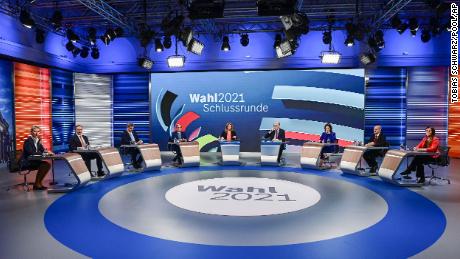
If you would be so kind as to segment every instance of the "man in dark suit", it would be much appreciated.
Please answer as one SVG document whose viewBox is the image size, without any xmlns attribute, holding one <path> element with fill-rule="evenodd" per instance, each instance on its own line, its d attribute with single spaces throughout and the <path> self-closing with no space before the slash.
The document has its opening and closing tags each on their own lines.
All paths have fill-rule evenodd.
<svg viewBox="0 0 460 259">
<path fill-rule="evenodd" d="M 389 145 L 388 144 L 384 135 L 381 131 L 382 129 L 381 125 L 376 125 L 374 128 L 374 133 L 371 137 L 369 141 L 365 146 L 368 147 L 386 147 Z M 385 152 L 382 150 L 367 150 L 363 155 L 363 157 L 366 161 L 367 163 L 370 167 L 370 173 L 375 173 L 378 168 L 378 163 L 377 165 L 376 157 L 381 156 L 383 156 Z"/>
<path fill-rule="evenodd" d="M 73 151 L 78 149 L 79 148 L 87 148 L 90 144 L 89 140 L 87 136 L 83 135 L 83 129 L 82 125 L 76 125 L 75 129 L 76 133 L 72 136 L 69 143 L 69 147 L 70 151 Z M 102 160 L 100 156 L 98 154 L 94 153 L 81 153 L 82 159 L 84 160 L 87 167 L 90 172 L 91 172 L 91 161 L 92 159 L 96 159 L 97 167 L 98 168 L 97 175 L 99 177 L 101 177 L 105 175 L 103 169 Z"/>
<path fill-rule="evenodd" d="M 280 128 L 280 122 L 274 122 L 273 127 L 270 131 L 265 134 L 264 138 L 269 139 L 273 141 L 278 141 L 285 142 L 285 132 L 284 130 Z M 281 144 L 277 160 L 278 163 L 280 163 L 281 158 L 283 150 L 286 148 L 284 143 L 282 144 Z"/>
<path fill-rule="evenodd" d="M 182 154 L 179 146 L 177 143 L 182 142 L 187 142 L 188 140 L 186 133 L 182 131 L 182 127 L 180 124 L 176 124 L 175 130 L 172 134 L 171 139 L 170 137 L 170 142 L 173 142 L 177 144 L 175 144 L 172 145 L 172 152 L 173 150 L 176 154 L 176 155 L 173 160 L 174 163 L 178 163 L 176 164 L 178 165 L 182 164 Z"/>
<path fill-rule="evenodd" d="M 143 143 L 143 141 L 139 138 L 137 134 L 134 130 L 134 124 L 132 123 L 128 123 L 127 126 L 127 130 L 124 131 L 122 135 L 121 141 L 121 145 L 135 145 L 133 144 L 139 145 Z M 129 147 L 130 148 L 125 148 L 125 152 L 129 153 L 131 156 L 131 160 L 132 164 L 135 169 L 141 169 L 143 160 L 138 149 L 137 148 Z"/>
<path fill-rule="evenodd" d="M 29 157 L 33 155 L 42 155 L 45 153 L 45 149 L 41 142 L 41 131 L 40 127 L 36 126 L 32 126 L 31 130 L 31 134 L 25 141 L 23 147 L 23 152 L 22 157 L 20 162 L 22 170 L 26 169 L 33 170 L 38 170 L 33 188 L 35 190 L 44 190 L 48 189 L 43 185 L 43 180 L 51 167 L 51 165 L 48 161 L 34 160 L 28 160 Z M 48 152 L 49 154 L 53 154 L 52 152 Z"/>
</svg>

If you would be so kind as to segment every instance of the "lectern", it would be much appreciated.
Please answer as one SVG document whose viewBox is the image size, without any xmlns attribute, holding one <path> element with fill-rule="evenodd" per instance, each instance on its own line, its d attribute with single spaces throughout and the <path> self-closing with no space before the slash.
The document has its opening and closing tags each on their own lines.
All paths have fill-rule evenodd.
<svg viewBox="0 0 460 259">
<path fill-rule="evenodd" d="M 240 141 L 219 141 L 221 149 L 222 162 L 220 163 L 223 165 L 240 165 L 239 157 L 240 147 Z"/>
<path fill-rule="evenodd" d="M 178 145 L 181 151 L 182 155 L 182 167 L 191 167 L 200 166 L 200 156 L 199 143 L 195 141 L 191 142 L 182 142 L 176 143 L 174 144 Z"/>
<path fill-rule="evenodd" d="M 261 143 L 261 165 L 264 166 L 279 166 L 279 164 L 277 160 L 280 149 L 284 143 L 280 141 L 270 141 L 262 140 Z"/>
</svg>

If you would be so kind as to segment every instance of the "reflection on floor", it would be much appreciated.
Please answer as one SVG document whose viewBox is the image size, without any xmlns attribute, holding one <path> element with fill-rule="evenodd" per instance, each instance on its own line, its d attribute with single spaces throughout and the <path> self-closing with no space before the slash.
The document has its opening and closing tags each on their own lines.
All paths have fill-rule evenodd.
<svg viewBox="0 0 460 259">
<path fill-rule="evenodd" d="M 46 229 L 43 222 L 44 213 L 51 203 L 63 194 L 48 194 L 44 192 L 24 192 L 18 188 L 6 192 L 6 188 L 23 180 L 16 175 L 8 173 L 5 165 L 0 165 L 0 230 L 0 258 L 84 258 L 86 257 L 66 247 L 53 238 Z M 440 239 L 432 246 L 413 258 L 457 258 L 460 253 L 460 246 L 458 246 L 458 234 L 460 230 L 460 188 L 460 177 L 458 173 L 460 166 L 460 160 L 453 159 L 449 168 L 438 169 L 438 173 L 443 176 L 449 176 L 452 181 L 451 185 L 433 185 L 410 189 L 433 201 L 442 209 L 447 218 L 447 229 Z M 68 182 L 72 180 L 68 173 L 57 162 L 55 179 L 59 182 Z M 220 160 L 218 154 L 202 154 L 201 166 L 214 165 Z M 259 154 L 253 153 L 243 153 L 241 159 L 249 166 L 258 165 L 259 159 Z M 287 167 L 299 168 L 299 156 L 294 154 L 286 154 Z M 161 156 L 167 168 L 172 167 L 169 163 L 172 157 L 171 153 L 166 153 Z M 29 181 L 33 181 L 35 174 L 29 176 Z M 96 243 L 104 241 L 98 240 L 88 240 Z M 402 242 L 402 240 L 395 240 L 395 242 Z M 47 181 L 51 177 L 49 173 Z M 339 173 L 337 169 L 333 171 Z"/>
</svg>

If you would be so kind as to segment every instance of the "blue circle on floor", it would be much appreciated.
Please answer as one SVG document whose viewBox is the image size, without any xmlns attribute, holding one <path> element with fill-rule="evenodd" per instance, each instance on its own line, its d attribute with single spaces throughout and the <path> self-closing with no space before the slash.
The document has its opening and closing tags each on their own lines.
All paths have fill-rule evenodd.
<svg viewBox="0 0 460 259">
<path fill-rule="evenodd" d="M 66 246 L 84 255 L 94 258 L 260 258 L 407 258 L 424 250 L 436 242 L 445 230 L 446 219 L 441 209 L 428 199 L 408 189 L 373 179 L 339 174 L 332 172 L 285 167 L 231 166 L 208 166 L 200 168 L 166 169 L 159 172 L 128 175 L 99 182 L 67 194 L 56 200 L 46 211 L 44 220 L 46 227 L 53 237 Z M 388 204 L 388 214 L 373 226 L 355 233 L 340 237 L 314 242 L 274 246 L 224 246 L 184 243 L 152 237 L 134 232 L 121 227 L 109 221 L 100 213 L 98 206 L 100 199 L 111 190 L 126 184 L 147 178 L 190 171 L 217 171 L 220 170 L 232 170 L 285 171 L 303 174 L 312 174 L 351 182 L 366 188 L 380 195 Z"/>
</svg>

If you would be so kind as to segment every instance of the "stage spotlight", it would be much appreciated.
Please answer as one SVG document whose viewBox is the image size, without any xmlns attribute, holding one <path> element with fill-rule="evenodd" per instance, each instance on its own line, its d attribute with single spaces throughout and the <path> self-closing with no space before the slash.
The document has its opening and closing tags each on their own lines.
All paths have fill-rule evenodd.
<svg viewBox="0 0 460 259">
<path fill-rule="evenodd" d="M 72 51 L 75 47 L 71 41 L 68 41 L 65 46 L 67 47 L 65 48 L 69 51 Z"/>
<path fill-rule="evenodd" d="M 148 28 L 143 30 L 142 30 L 140 34 L 140 42 L 142 47 L 146 48 L 148 44 L 149 45 L 154 35 L 154 32 Z"/>
<path fill-rule="evenodd" d="M 244 47 L 248 46 L 249 42 L 249 38 L 248 34 L 242 34 L 240 40 L 240 44 Z"/>
<path fill-rule="evenodd" d="M 280 34 L 276 34 L 274 44 L 274 46 L 272 46 L 276 49 L 281 44 L 282 38 Z"/>
<path fill-rule="evenodd" d="M 162 44 L 160 39 L 155 39 L 155 48 L 156 52 L 161 52 L 165 49 L 164 48 L 163 44 Z"/>
<path fill-rule="evenodd" d="M 75 59 L 76 55 L 77 57 L 78 55 L 81 51 L 81 49 L 77 47 L 75 47 L 72 51 L 72 53 Z"/>
<path fill-rule="evenodd" d="M 226 52 L 230 50 L 231 48 L 229 43 L 229 39 L 228 36 L 224 36 L 223 38 L 222 47 L 221 45 L 221 50 Z"/>
<path fill-rule="evenodd" d="M 42 30 L 38 28 L 36 30 L 36 42 L 40 44 L 44 43 L 45 39 L 45 32 Z"/>
<path fill-rule="evenodd" d="M 332 36 L 330 31 L 325 31 L 324 33 L 323 31 L 323 36 L 322 40 L 324 44 L 331 44 L 332 40 Z"/>
<path fill-rule="evenodd" d="M 397 29 L 397 30 L 399 34 L 403 34 L 407 29 L 409 26 L 407 23 L 402 23 Z"/>
<path fill-rule="evenodd" d="M 110 43 L 110 37 L 108 35 L 104 34 L 104 35 L 100 37 L 101 40 L 107 47 Z"/>
<path fill-rule="evenodd" d="M 78 41 L 79 40 L 79 36 L 75 34 L 73 30 L 69 29 L 66 32 L 68 40 L 74 43 Z"/>
<path fill-rule="evenodd" d="M 383 49 L 385 46 L 384 38 L 384 34 L 382 30 L 378 30 L 375 34 L 375 40 L 376 44 L 379 49 Z"/>
<path fill-rule="evenodd" d="M 411 34 L 414 38 L 415 37 L 418 29 L 419 29 L 419 25 L 417 19 L 415 18 L 410 18 L 409 21 L 409 28 L 411 32 Z"/>
<path fill-rule="evenodd" d="M 91 45 L 95 45 L 96 43 L 97 36 L 96 35 L 96 29 L 91 27 L 91 28 L 88 29 L 88 39 Z"/>
<path fill-rule="evenodd" d="M 398 16 L 399 15 L 395 15 L 391 20 L 391 23 L 390 21 L 392 28 L 397 29 L 401 26 L 402 22 Z"/>
<path fill-rule="evenodd" d="M 60 30 L 62 26 L 62 22 L 63 18 L 61 11 L 57 10 L 53 13 L 53 14 L 50 20 L 53 27 L 55 31 L 56 31 Z"/>
<path fill-rule="evenodd" d="M 360 60 L 365 66 L 373 63 L 376 61 L 376 57 L 375 54 L 374 54 L 370 52 L 366 52 L 368 53 L 364 53 L 360 56 Z"/>
<path fill-rule="evenodd" d="M 29 12 L 23 9 L 24 10 L 21 10 L 19 19 L 23 26 L 30 29 L 34 26 L 35 26 L 35 22 L 31 17 Z"/>
<path fill-rule="evenodd" d="M 354 45 L 354 39 L 352 35 L 348 35 L 344 43 L 346 46 L 351 47 Z"/>
<path fill-rule="evenodd" d="M 100 54 L 98 48 L 94 47 L 93 46 L 91 53 L 92 58 L 94 59 L 98 59 L 100 56 Z"/>
<path fill-rule="evenodd" d="M 374 36 L 369 36 L 368 39 L 367 44 L 368 42 L 369 47 L 375 50 L 375 51 L 379 51 L 381 49 L 377 46 L 377 42 Z"/>
<path fill-rule="evenodd" d="M 421 38 L 422 42 L 425 43 L 429 42 L 431 38 L 431 34 L 430 34 L 429 30 L 426 30 L 426 29 L 422 31 Z"/>
<path fill-rule="evenodd" d="M 341 54 L 335 51 L 325 51 L 321 53 L 321 62 L 324 64 L 336 64 L 340 63 L 341 58 Z"/>
<path fill-rule="evenodd" d="M 117 36 L 114 30 L 110 28 L 106 30 L 105 35 L 108 36 L 111 41 L 114 41 Z"/>
<path fill-rule="evenodd" d="M 85 46 L 83 46 L 80 53 L 80 57 L 85 58 L 87 58 L 89 54 L 89 48 Z"/>
<path fill-rule="evenodd" d="M 143 58 L 139 58 L 138 61 L 139 66 L 143 67 L 144 68 L 149 70 L 151 69 L 153 65 L 153 61 L 148 58 L 149 57 L 145 57 Z"/>
<path fill-rule="evenodd" d="M 284 41 L 283 41 L 277 46 L 275 48 L 277 56 L 277 58 L 281 58 L 293 55 L 295 52 L 295 48 L 291 42 L 292 41 L 286 40 Z"/>
<path fill-rule="evenodd" d="M 193 32 L 191 28 L 188 28 L 186 29 L 180 33 L 180 40 L 183 42 L 184 46 L 188 46 L 191 41 L 193 38 Z"/>
<path fill-rule="evenodd" d="M 163 43 L 164 48 L 168 49 L 171 48 L 172 44 L 171 36 L 164 36 Z"/>
<path fill-rule="evenodd" d="M 116 37 L 120 38 L 121 37 L 124 35 L 124 31 L 121 27 L 117 27 L 114 31 Z"/>
<path fill-rule="evenodd" d="M 167 61 L 170 68 L 183 67 L 185 62 L 185 56 L 181 55 L 175 55 L 168 57 Z"/>
<path fill-rule="evenodd" d="M 187 47 L 187 50 L 195 54 L 200 55 L 201 55 L 204 48 L 204 44 L 197 40 L 193 38 L 192 39 L 189 43 Z"/>
<path fill-rule="evenodd" d="M 359 24 L 355 25 L 355 31 L 354 36 L 356 40 L 360 41 L 364 40 L 365 34 L 365 25 L 362 23 L 357 23 Z"/>
</svg>

